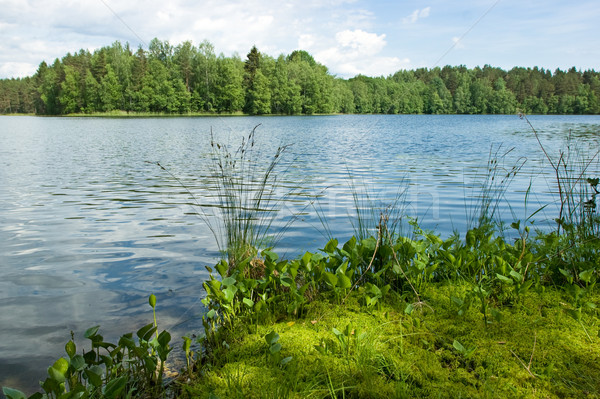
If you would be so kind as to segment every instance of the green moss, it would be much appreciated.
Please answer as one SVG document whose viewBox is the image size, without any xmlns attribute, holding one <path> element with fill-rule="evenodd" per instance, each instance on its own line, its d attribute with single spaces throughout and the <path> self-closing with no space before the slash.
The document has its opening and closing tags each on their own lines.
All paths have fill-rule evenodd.
<svg viewBox="0 0 600 399">
<path fill-rule="evenodd" d="M 451 298 L 465 292 L 466 286 L 444 284 L 429 285 L 422 295 L 428 304 L 407 315 L 403 312 L 406 305 L 402 300 L 389 298 L 378 310 L 367 312 L 359 304 L 359 293 L 353 294 L 345 306 L 333 305 L 328 301 L 317 301 L 309 305 L 304 318 L 283 320 L 276 323 L 237 329 L 228 336 L 229 347 L 214 364 L 204 368 L 193 383 L 184 387 L 184 396 L 229 398 L 308 397 L 384 398 L 395 397 L 485 398 L 508 397 L 600 397 L 600 339 L 590 342 L 579 324 L 567 314 L 561 291 L 527 292 L 521 304 L 501 309 L 502 318 L 486 325 L 476 305 L 459 317 L 457 306 Z M 264 336 L 273 330 L 280 335 L 281 358 L 292 356 L 292 360 L 283 367 L 270 361 Z M 587 313 L 584 320 L 589 331 L 597 333 L 599 323 L 595 313 Z M 343 331 L 349 326 L 346 346 L 342 345 L 333 330 Z M 460 353 L 453 345 L 455 339 L 466 348 L 475 348 L 471 354 Z"/>
</svg>

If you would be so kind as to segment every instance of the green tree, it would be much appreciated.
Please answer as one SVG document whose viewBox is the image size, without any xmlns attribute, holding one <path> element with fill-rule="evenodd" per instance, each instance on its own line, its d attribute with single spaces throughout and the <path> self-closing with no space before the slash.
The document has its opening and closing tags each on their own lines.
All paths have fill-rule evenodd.
<svg viewBox="0 0 600 399">
<path fill-rule="evenodd" d="M 102 109 L 104 111 L 111 111 L 121 109 L 123 97 L 122 93 L 123 93 L 122 87 L 110 64 L 106 65 L 106 75 L 101 79 L 100 86 L 100 97 Z"/>
<path fill-rule="evenodd" d="M 270 113 L 271 107 L 271 95 L 269 86 L 269 82 L 259 69 L 255 73 L 251 86 L 247 88 L 245 108 L 246 112 L 252 115 L 266 114 Z"/>
<path fill-rule="evenodd" d="M 218 112 L 229 112 L 231 113 L 241 111 L 244 105 L 243 72 L 243 62 L 237 57 L 227 58 L 222 55 L 217 60 L 217 80 L 215 86 L 215 107 Z"/>
<path fill-rule="evenodd" d="M 209 42 L 205 40 L 199 45 L 195 60 L 194 73 L 194 82 L 193 86 L 194 94 L 194 107 L 207 111 L 211 111 L 214 109 L 215 97 L 215 83 L 218 79 L 217 73 L 218 69 L 217 63 L 217 59 L 214 52 L 214 46 Z"/>
<path fill-rule="evenodd" d="M 83 105 L 82 110 L 87 113 L 95 112 L 100 110 L 100 101 L 99 99 L 100 85 L 95 78 L 89 68 L 85 73 L 84 87 L 83 98 Z"/>
<path fill-rule="evenodd" d="M 80 112 L 83 105 L 83 99 L 81 93 L 79 72 L 69 65 L 65 65 L 64 69 L 65 73 L 65 78 L 61 85 L 60 101 L 64 113 L 75 113 Z"/>
</svg>

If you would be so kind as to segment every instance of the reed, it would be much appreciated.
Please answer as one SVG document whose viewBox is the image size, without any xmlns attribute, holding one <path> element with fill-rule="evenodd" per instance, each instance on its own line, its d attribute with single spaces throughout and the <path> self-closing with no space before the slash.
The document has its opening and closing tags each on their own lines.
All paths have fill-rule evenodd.
<svg viewBox="0 0 600 399">
<path fill-rule="evenodd" d="M 245 260 L 256 256 L 260 248 L 270 247 L 275 244 L 292 221 L 292 217 L 277 234 L 272 234 L 271 228 L 285 199 L 291 194 L 290 190 L 280 195 L 281 184 L 279 186 L 276 172 L 286 151 L 288 146 L 279 146 L 271 157 L 263 156 L 256 145 L 257 124 L 248 135 L 243 137 L 240 145 L 233 151 L 227 144 L 218 142 L 211 131 L 211 156 L 210 173 L 217 203 L 213 208 L 216 212 L 216 218 L 204 217 L 215 238 L 220 249 L 226 256 L 231 271 Z"/>
</svg>

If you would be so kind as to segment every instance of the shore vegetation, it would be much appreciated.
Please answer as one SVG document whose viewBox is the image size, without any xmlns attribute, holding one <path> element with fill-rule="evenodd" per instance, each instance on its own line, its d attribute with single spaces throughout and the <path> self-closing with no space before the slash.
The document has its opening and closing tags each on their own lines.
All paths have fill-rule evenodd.
<svg viewBox="0 0 600 399">
<path fill-rule="evenodd" d="M 540 147 L 556 172 L 551 185 L 556 188 L 558 212 L 554 228 L 539 228 L 528 218 L 503 226 L 497 219 L 498 204 L 515 174 L 521 173 L 522 162 L 506 167 L 502 151 L 493 149 L 480 185 L 479 202 L 471 206 L 469 230 L 446 237 L 422 229 L 417 221 L 408 220 L 409 229 L 396 229 L 402 207 L 402 195 L 392 198 L 390 207 L 378 207 L 378 213 L 357 208 L 356 235 L 343 243 L 332 237 L 319 250 L 284 260 L 261 239 L 270 227 L 270 218 L 247 212 L 276 212 L 269 191 L 284 151 L 281 147 L 266 167 L 248 181 L 235 177 L 238 170 L 218 162 L 241 162 L 255 146 L 252 133 L 243 141 L 239 151 L 231 152 L 215 143 L 215 181 L 227 206 L 223 210 L 223 230 L 215 229 L 215 237 L 223 246 L 223 257 L 216 265 L 207 267 L 209 278 L 203 284 L 205 291 L 202 335 L 182 338 L 186 364 L 177 377 L 167 378 L 168 355 L 175 344 L 167 331 L 159 332 L 156 316 L 136 333 L 124 334 L 117 344 L 104 342 L 97 326 L 84 333 L 89 345 L 79 355 L 74 336 L 65 347 L 66 354 L 49 367 L 41 391 L 29 398 L 156 397 L 223 398 L 446 398 L 565 397 L 600 398 L 600 330 L 598 281 L 600 277 L 600 220 L 596 201 L 599 167 L 598 153 L 578 151 L 574 141 L 556 154 L 547 153 L 540 139 Z M 354 206 L 362 208 L 373 201 L 356 190 Z M 8 398 L 21 399 L 27 396 L 18 390 L 2 388 Z M 149 304 L 154 311 L 158 300 L 151 294 Z M 246 182 L 260 182 L 262 188 L 249 184 L 237 185 Z"/>
</svg>

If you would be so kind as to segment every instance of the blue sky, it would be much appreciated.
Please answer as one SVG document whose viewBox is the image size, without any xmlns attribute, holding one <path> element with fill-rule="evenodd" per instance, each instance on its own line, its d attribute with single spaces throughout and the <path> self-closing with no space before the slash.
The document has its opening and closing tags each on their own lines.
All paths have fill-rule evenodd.
<svg viewBox="0 0 600 399">
<path fill-rule="evenodd" d="M 174 0 L 0 0 L 0 78 L 33 75 L 41 61 L 49 62 L 82 48 L 92 51 L 115 41 L 128 42 L 134 48 L 147 45 L 154 36 L 175 45 L 187 39 L 198 45 L 205 39 L 214 44 L 216 52 L 229 56 L 237 52 L 243 59 L 253 44 L 261 51 L 274 57 L 299 49 L 306 50 L 338 76 L 348 78 L 360 73 L 371 76 L 388 75 L 398 70 L 449 65 L 465 65 L 470 68 L 487 64 L 507 69 L 517 66 L 530 67 L 537 66 L 553 70 L 557 68 L 600 69 L 600 4 L 597 0 L 543 1 L 488 0 L 424 1 L 304 0 Z"/>
</svg>

